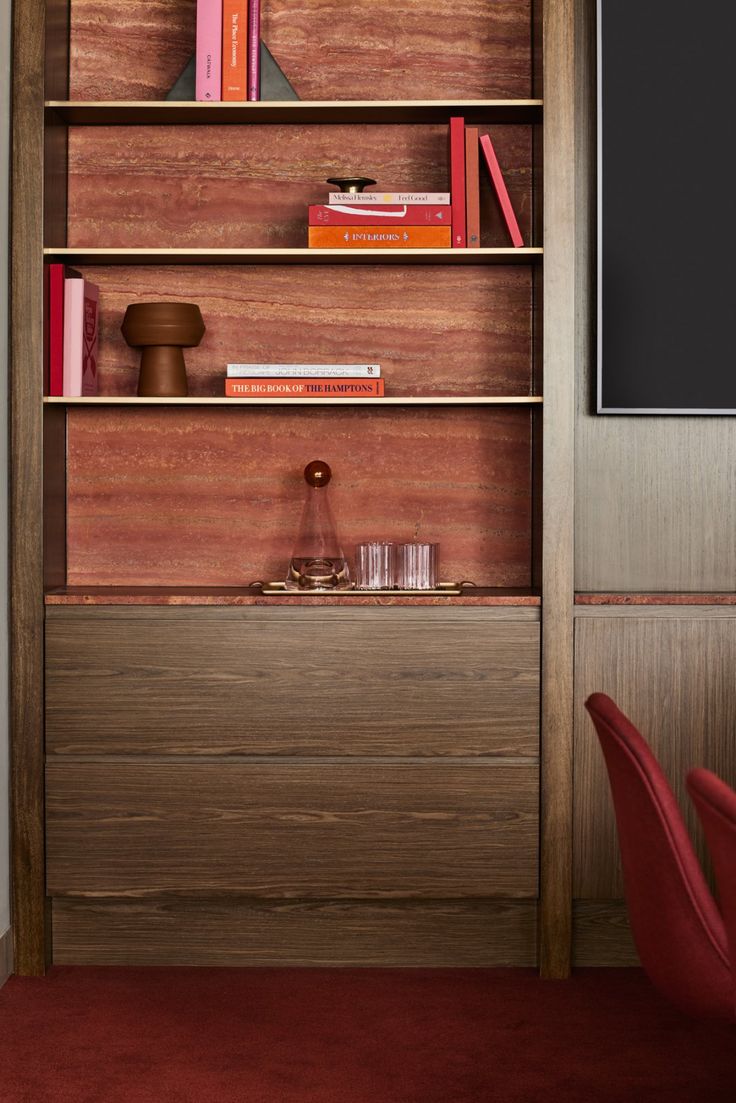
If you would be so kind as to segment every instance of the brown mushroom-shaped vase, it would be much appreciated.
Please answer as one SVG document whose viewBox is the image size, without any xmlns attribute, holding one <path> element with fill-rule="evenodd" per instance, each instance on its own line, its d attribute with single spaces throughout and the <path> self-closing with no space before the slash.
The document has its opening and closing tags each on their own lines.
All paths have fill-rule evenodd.
<svg viewBox="0 0 736 1103">
<path fill-rule="evenodd" d="M 121 329 L 126 342 L 132 347 L 140 347 L 142 351 L 137 394 L 148 397 L 185 397 L 188 393 L 183 348 L 197 346 L 206 331 L 199 307 L 195 304 L 176 302 L 133 303 L 127 307 Z"/>
</svg>

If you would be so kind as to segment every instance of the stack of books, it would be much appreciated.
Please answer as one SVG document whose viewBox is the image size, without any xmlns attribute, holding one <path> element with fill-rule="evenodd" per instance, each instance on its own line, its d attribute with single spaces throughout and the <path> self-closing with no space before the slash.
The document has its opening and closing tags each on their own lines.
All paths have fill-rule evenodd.
<svg viewBox="0 0 736 1103">
<path fill-rule="evenodd" d="M 381 367 L 376 364 L 228 364 L 225 385 L 225 396 L 235 398 L 272 399 L 277 398 L 322 399 L 329 398 L 371 398 L 384 396 L 384 382 L 381 376 Z"/>
<path fill-rule="evenodd" d="M 51 396 L 79 397 L 97 395 L 98 323 L 99 290 L 96 285 L 83 278 L 79 272 L 62 264 L 48 264 L 45 271 L 45 320 L 44 341 L 45 393 Z"/>
<path fill-rule="evenodd" d="M 309 206 L 309 246 L 315 248 L 343 248 L 364 249 L 379 248 L 451 248 L 451 212 L 450 193 L 411 192 L 381 193 L 377 192 L 349 193 L 331 192 L 328 196 L 328 204 Z"/>
<path fill-rule="evenodd" d="M 523 240 L 491 139 L 487 134 L 480 135 L 477 127 L 466 127 L 463 117 L 452 117 L 449 126 L 449 169 L 450 191 L 445 193 L 415 192 L 395 192 L 329 193 L 327 204 L 309 206 L 308 244 L 313 248 L 383 249 L 388 248 L 480 248 L 480 154 L 487 166 L 506 226 L 515 247 L 523 247 Z"/>
<path fill-rule="evenodd" d="M 260 0 L 197 0 L 196 39 L 196 100 L 210 102 L 224 101 L 231 102 L 260 100 Z"/>
</svg>

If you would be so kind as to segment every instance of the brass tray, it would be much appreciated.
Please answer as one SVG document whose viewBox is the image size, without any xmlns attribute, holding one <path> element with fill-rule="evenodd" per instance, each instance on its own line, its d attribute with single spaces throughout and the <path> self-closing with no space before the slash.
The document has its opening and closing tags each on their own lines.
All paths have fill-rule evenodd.
<svg viewBox="0 0 736 1103">
<path fill-rule="evenodd" d="M 388 596 L 386 597 L 407 596 L 421 597 L 426 596 L 456 596 L 462 593 L 465 589 L 474 587 L 474 583 L 468 582 L 441 582 L 433 589 L 358 589 L 353 587 L 345 590 L 287 590 L 284 581 L 264 582 L 257 581 L 250 584 L 251 588 L 259 590 L 263 595 L 297 596 L 301 597 L 305 596 L 317 598 L 328 596 L 357 597 Z"/>
</svg>

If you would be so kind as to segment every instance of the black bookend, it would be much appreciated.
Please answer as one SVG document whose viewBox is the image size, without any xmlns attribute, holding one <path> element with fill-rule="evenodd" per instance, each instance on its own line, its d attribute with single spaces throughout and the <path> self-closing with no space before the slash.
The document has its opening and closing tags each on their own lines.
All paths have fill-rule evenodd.
<svg viewBox="0 0 736 1103">
<path fill-rule="evenodd" d="M 260 45 L 260 63 L 261 101 L 276 101 L 299 100 L 299 97 L 262 39 Z M 194 56 L 192 56 L 175 83 L 165 97 L 166 101 L 194 101 L 196 96 L 195 85 L 196 73 Z"/>
</svg>

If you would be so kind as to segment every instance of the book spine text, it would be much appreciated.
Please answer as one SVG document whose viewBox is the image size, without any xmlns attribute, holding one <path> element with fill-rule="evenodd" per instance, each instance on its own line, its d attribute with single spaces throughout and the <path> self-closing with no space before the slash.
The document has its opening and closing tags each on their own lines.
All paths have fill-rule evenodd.
<svg viewBox="0 0 736 1103">
<path fill-rule="evenodd" d="M 260 101 L 260 34 L 261 0 L 249 0 L 248 33 L 248 62 L 247 67 L 248 101 Z"/>
<path fill-rule="evenodd" d="M 222 101 L 245 101 L 247 97 L 247 0 L 223 0 L 222 65 Z"/>
<path fill-rule="evenodd" d="M 450 192 L 435 193 L 425 192 L 382 193 L 378 192 L 364 192 L 357 195 L 353 193 L 331 192 L 327 194 L 329 205 L 346 203 L 363 205 L 384 204 L 425 204 L 450 205 Z"/>
<path fill-rule="evenodd" d="M 301 379 L 277 379 L 239 380 L 225 379 L 225 397 L 281 398 L 368 397 L 382 397 L 384 393 L 384 381 L 380 379 L 361 379 L 341 377 L 330 380 L 322 378 L 308 378 Z"/>
<path fill-rule="evenodd" d="M 305 364 L 278 365 L 270 364 L 227 364 L 227 374 L 228 378 L 259 378 L 282 377 L 286 378 L 307 377 L 330 378 L 340 377 L 371 378 L 380 378 L 381 372 L 380 365 L 370 364 L 366 365 L 354 364 L 333 365 Z"/>
<path fill-rule="evenodd" d="M 222 12 L 223 0 L 197 0 L 196 31 L 196 81 L 195 96 L 197 101 L 215 102 L 221 100 L 222 40 L 223 17 Z"/>
<path fill-rule="evenodd" d="M 313 226 L 308 229 L 310 247 L 319 248 L 397 248 L 451 248 L 451 230 L 449 226 L 411 226 L 392 228 L 361 226 Z"/>
</svg>

